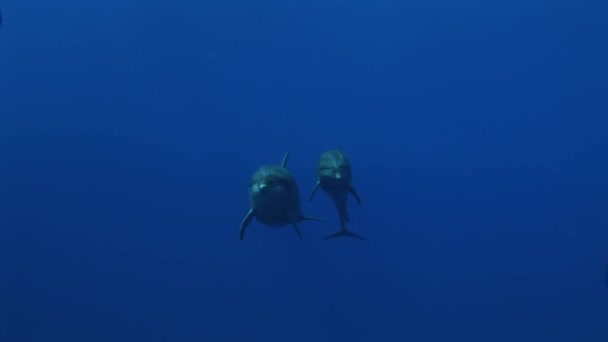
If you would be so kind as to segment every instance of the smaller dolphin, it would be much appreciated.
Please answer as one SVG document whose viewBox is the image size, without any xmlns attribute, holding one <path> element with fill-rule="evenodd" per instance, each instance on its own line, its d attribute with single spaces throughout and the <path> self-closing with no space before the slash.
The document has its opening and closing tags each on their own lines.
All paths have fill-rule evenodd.
<svg viewBox="0 0 608 342">
<path fill-rule="evenodd" d="M 349 220 L 349 216 L 346 203 L 350 193 L 360 205 L 361 202 L 360 197 L 351 184 L 352 180 L 352 173 L 349 159 L 345 155 L 340 149 L 323 152 L 317 164 L 317 174 L 318 180 L 313 188 L 309 199 L 312 201 L 314 195 L 319 187 L 320 187 L 331 197 L 335 204 L 339 214 L 340 222 L 340 229 L 336 232 L 325 237 L 325 241 L 332 238 L 346 236 L 364 240 L 367 239 L 346 229 L 346 224 Z"/>
<path fill-rule="evenodd" d="M 324 219 L 304 216 L 301 211 L 300 204 L 300 195 L 294 176 L 286 169 L 289 153 L 285 153 L 281 165 L 265 165 L 259 168 L 253 175 L 249 184 L 249 195 L 251 208 L 246 215 L 241 224 L 240 231 L 240 239 L 243 240 L 247 228 L 254 217 L 259 221 L 264 224 L 271 227 L 280 227 L 291 224 L 300 238 L 302 238 L 302 236 L 297 223 L 304 220 L 326 221 Z"/>
</svg>

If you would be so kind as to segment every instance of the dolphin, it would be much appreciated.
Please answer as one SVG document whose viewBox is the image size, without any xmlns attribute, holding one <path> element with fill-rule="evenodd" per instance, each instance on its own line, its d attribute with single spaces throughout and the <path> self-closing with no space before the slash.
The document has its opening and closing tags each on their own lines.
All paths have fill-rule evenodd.
<svg viewBox="0 0 608 342">
<path fill-rule="evenodd" d="M 365 238 L 350 231 L 346 228 L 346 224 L 349 220 L 349 216 L 346 203 L 350 193 L 360 205 L 361 202 L 360 197 L 352 185 L 352 173 L 349 159 L 345 155 L 340 149 L 325 151 L 321 156 L 317 164 L 317 174 L 318 180 L 311 192 L 309 200 L 312 201 L 313 197 L 320 186 L 330 197 L 331 197 L 338 211 L 340 220 L 340 229 L 336 232 L 325 237 L 324 240 L 345 236 L 365 240 Z"/>
<path fill-rule="evenodd" d="M 298 226 L 298 222 L 308 220 L 325 221 L 325 219 L 305 216 L 302 214 L 300 206 L 300 195 L 294 176 L 286 169 L 289 153 L 285 153 L 281 165 L 265 165 L 259 168 L 253 175 L 249 184 L 249 189 L 250 209 L 247 213 L 241 224 L 240 231 L 240 239 L 244 240 L 244 235 L 249 225 L 254 217 L 260 222 L 271 227 L 280 227 L 288 225 L 292 225 L 300 239 L 302 236 Z"/>
</svg>

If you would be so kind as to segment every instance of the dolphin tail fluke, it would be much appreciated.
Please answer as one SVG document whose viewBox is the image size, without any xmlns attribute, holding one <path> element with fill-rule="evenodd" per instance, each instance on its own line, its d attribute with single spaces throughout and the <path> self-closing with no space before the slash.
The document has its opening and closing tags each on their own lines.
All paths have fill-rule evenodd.
<svg viewBox="0 0 608 342">
<path fill-rule="evenodd" d="M 240 231 L 240 240 L 242 240 L 244 239 L 244 235 L 248 226 L 252 220 L 254 216 L 253 213 L 253 209 L 250 209 L 243 220 L 241 224 Z"/>
<path fill-rule="evenodd" d="M 364 237 L 354 233 L 348 230 L 345 223 L 346 222 L 345 218 L 341 212 L 340 227 L 340 229 L 336 232 L 325 237 L 324 240 L 329 240 L 334 238 L 345 237 L 349 237 L 357 239 L 366 241 L 367 239 Z"/>
<path fill-rule="evenodd" d="M 317 182 L 313 188 L 309 197 L 309 201 L 312 201 L 313 197 L 320 186 L 320 181 L 317 181 Z"/>
<path fill-rule="evenodd" d="M 366 237 L 361 236 L 350 231 L 345 229 L 342 229 L 338 231 L 325 237 L 324 240 L 329 240 L 334 238 L 345 237 L 349 237 L 361 240 L 367 241 Z"/>
</svg>

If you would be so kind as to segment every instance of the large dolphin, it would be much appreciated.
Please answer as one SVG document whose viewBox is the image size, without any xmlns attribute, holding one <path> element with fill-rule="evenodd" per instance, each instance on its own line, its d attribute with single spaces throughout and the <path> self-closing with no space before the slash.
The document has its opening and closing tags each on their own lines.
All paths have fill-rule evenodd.
<svg viewBox="0 0 608 342">
<path fill-rule="evenodd" d="M 289 153 L 285 153 L 281 165 L 265 165 L 259 168 L 253 175 L 249 184 L 249 195 L 251 207 L 242 222 L 240 229 L 240 238 L 242 241 L 247 228 L 254 217 L 259 221 L 264 224 L 271 227 L 280 227 L 288 225 L 292 225 L 301 239 L 302 236 L 297 223 L 304 220 L 309 220 L 326 221 L 323 219 L 304 216 L 301 211 L 300 204 L 300 195 L 294 176 L 286 169 Z"/>
<path fill-rule="evenodd" d="M 312 201 L 314 195 L 320 186 L 329 195 L 335 204 L 339 214 L 340 224 L 340 229 L 336 232 L 325 237 L 325 240 L 338 237 L 346 236 L 364 240 L 365 238 L 350 231 L 346 228 L 346 224 L 349 220 L 349 216 L 347 208 L 347 199 L 350 193 L 360 205 L 360 197 L 352 185 L 352 173 L 349 159 L 345 155 L 340 149 L 323 152 L 317 164 L 317 174 L 318 180 L 312 191 L 309 199 Z"/>
</svg>

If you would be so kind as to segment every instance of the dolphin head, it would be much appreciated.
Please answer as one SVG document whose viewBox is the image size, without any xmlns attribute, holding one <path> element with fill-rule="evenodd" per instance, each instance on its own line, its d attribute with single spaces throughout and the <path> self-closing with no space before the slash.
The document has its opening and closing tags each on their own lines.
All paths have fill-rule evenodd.
<svg viewBox="0 0 608 342">
<path fill-rule="evenodd" d="M 289 188 L 290 184 L 288 180 L 281 169 L 272 167 L 262 167 L 252 178 L 249 185 L 251 193 L 255 196 L 270 196 L 274 197 L 278 195 L 283 196 L 289 193 Z"/>
<path fill-rule="evenodd" d="M 337 150 L 330 150 L 322 154 L 317 165 L 317 173 L 321 182 L 328 185 L 332 184 L 334 185 L 349 184 L 351 180 L 351 170 L 349 161 L 343 153 Z"/>
<path fill-rule="evenodd" d="M 348 184 L 350 181 L 350 171 L 348 167 L 340 166 L 334 166 L 332 167 L 325 167 L 319 168 L 318 173 L 319 178 L 322 183 L 328 185 L 335 185 Z"/>
<path fill-rule="evenodd" d="M 278 193 L 285 192 L 286 188 L 278 182 L 271 178 L 263 179 L 257 180 L 251 183 L 250 187 L 252 192 L 256 194 L 265 194 Z"/>
<path fill-rule="evenodd" d="M 338 167 L 331 167 L 329 168 L 321 168 L 319 174 L 320 178 L 324 178 L 330 180 L 338 180 L 343 178 L 343 176 L 344 172 Z"/>
</svg>

